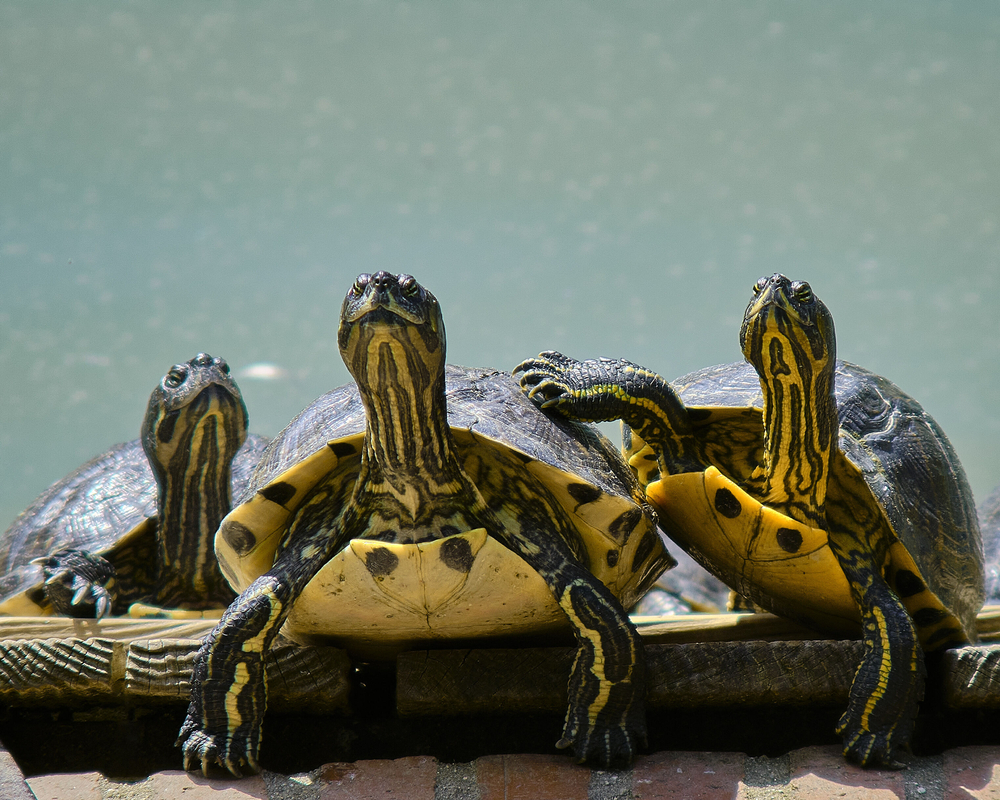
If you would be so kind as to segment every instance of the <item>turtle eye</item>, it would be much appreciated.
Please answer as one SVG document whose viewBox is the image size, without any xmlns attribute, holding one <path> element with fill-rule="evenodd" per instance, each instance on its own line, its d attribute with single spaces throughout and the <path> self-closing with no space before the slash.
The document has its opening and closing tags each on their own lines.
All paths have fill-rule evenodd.
<svg viewBox="0 0 1000 800">
<path fill-rule="evenodd" d="M 419 292 L 419 285 L 413 277 L 405 274 L 400 274 L 397 279 L 399 286 L 405 296 L 410 297 L 416 296 Z"/>
<path fill-rule="evenodd" d="M 183 384 L 187 376 L 187 371 L 185 367 L 178 365 L 170 369 L 164 378 L 163 383 L 166 388 L 176 388 Z"/>
<path fill-rule="evenodd" d="M 812 301 L 813 297 L 813 293 L 810 286 L 807 282 L 796 282 L 791 287 L 794 298 L 798 301 L 804 303 L 808 303 Z"/>
<path fill-rule="evenodd" d="M 353 285 L 351 290 L 351 294 L 357 296 L 362 295 L 371 278 L 370 274 L 363 274 L 358 276 Z"/>
<path fill-rule="evenodd" d="M 766 287 L 768 280 L 766 277 L 760 277 L 754 284 L 752 288 L 753 294 L 756 295 L 758 294 Z"/>
</svg>

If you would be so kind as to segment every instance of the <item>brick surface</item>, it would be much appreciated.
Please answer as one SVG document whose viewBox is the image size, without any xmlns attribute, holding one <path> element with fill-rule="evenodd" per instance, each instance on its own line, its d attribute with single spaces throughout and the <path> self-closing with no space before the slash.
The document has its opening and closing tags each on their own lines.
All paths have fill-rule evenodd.
<svg viewBox="0 0 1000 800">
<path fill-rule="evenodd" d="M 392 800 L 399 798 L 406 800 L 434 800 L 437 760 L 431 757 L 412 757 L 393 760 L 373 760 L 350 763 L 329 763 L 318 771 L 319 797 L 323 800 Z"/>
<path fill-rule="evenodd" d="M 10 753 L 0 746 L 0 797 L 4 800 L 35 800 L 34 796 L 29 788 L 19 767 Z"/>
<path fill-rule="evenodd" d="M 165 771 L 153 775 L 142 786 L 150 800 L 251 800 L 267 800 L 268 796 L 263 778 L 259 775 L 240 778 L 214 776 L 208 779 L 199 773 L 180 771 Z"/>
<path fill-rule="evenodd" d="M 943 770 L 945 785 L 944 800 L 968 800 L 972 798 L 979 800 L 1000 800 L 1000 746 L 973 746 L 959 748 L 946 752 L 943 761 Z"/>
<path fill-rule="evenodd" d="M 745 756 L 741 753 L 662 752 L 638 758 L 634 765 L 632 779 L 632 793 L 635 800 L 712 800 L 736 797 L 740 784 L 743 779 Z"/>
<path fill-rule="evenodd" d="M 482 757 L 476 761 L 476 771 L 482 800 L 574 800 L 587 798 L 591 774 L 590 769 L 577 764 L 571 758 L 564 755 L 503 755 Z"/>
<path fill-rule="evenodd" d="M 840 746 L 832 745 L 821 747 L 809 747 L 790 753 L 790 779 L 789 788 L 795 798 L 823 800 L 834 797 L 849 800 L 905 800 L 904 772 L 894 770 L 862 769 L 845 761 Z"/>
<path fill-rule="evenodd" d="M 95 772 L 85 773 L 57 774 L 33 777 L 26 780 L 37 800 L 101 800 L 102 794 L 100 787 L 101 775 Z"/>
</svg>

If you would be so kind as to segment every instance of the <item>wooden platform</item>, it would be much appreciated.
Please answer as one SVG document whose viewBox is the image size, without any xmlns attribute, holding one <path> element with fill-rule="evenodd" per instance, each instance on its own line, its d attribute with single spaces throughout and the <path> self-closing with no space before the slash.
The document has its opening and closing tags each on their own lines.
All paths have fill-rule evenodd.
<svg viewBox="0 0 1000 800">
<path fill-rule="evenodd" d="M 821 639 L 806 629 L 768 614 L 693 615 L 635 619 L 646 644 L 648 668 L 648 705 L 651 710 L 708 707 L 843 705 L 863 650 L 860 641 Z M 115 619 L 102 622 L 48 618 L 7 618 L 0 621 L 0 702 L 10 707 L 146 706 L 188 703 L 190 668 L 201 639 L 213 626 L 213 622 Z M 497 647 L 427 649 L 402 653 L 396 660 L 396 708 L 401 716 L 454 716 L 488 714 L 559 713 L 565 708 L 567 679 L 573 655 L 572 647 Z M 304 647 L 282 642 L 268 654 L 268 698 L 272 711 L 314 714 L 349 714 L 354 666 L 345 651 L 331 647 Z M 943 657 L 940 692 L 950 708 L 1000 708 L 1000 642 L 1000 608 L 988 608 L 979 616 L 981 644 L 947 651 Z"/>
</svg>

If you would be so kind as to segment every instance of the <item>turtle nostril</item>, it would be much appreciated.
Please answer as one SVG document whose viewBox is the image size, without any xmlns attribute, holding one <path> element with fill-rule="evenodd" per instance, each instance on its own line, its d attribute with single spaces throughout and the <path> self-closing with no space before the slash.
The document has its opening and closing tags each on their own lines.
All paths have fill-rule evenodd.
<svg viewBox="0 0 1000 800">
<path fill-rule="evenodd" d="M 380 271 L 375 275 L 373 276 L 372 280 L 376 289 L 381 290 L 389 289 L 396 280 L 394 276 L 385 271 Z"/>
</svg>

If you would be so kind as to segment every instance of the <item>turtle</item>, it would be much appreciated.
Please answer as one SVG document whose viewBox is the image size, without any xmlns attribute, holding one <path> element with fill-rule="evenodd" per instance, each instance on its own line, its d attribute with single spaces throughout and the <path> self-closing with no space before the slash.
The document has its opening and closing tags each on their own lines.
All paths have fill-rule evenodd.
<svg viewBox="0 0 1000 800">
<path fill-rule="evenodd" d="M 355 382 L 320 398 L 277 435 L 261 459 L 244 500 L 224 519 L 215 541 L 221 569 L 240 594 L 205 641 L 195 657 L 190 706 L 178 737 L 186 769 L 257 771 L 265 699 L 264 656 L 278 632 L 295 641 L 336 643 L 361 659 L 386 659 L 415 643 L 477 641 L 532 632 L 551 644 L 573 631 L 577 645 L 560 748 L 571 747 L 578 760 L 622 767 L 645 740 L 643 646 L 625 611 L 672 562 L 649 505 L 617 448 L 592 427 L 551 417 L 534 407 L 508 372 L 446 365 L 446 338 L 441 308 L 433 294 L 409 275 L 360 274 L 342 301 L 338 347 Z"/>
<path fill-rule="evenodd" d="M 983 551 L 971 490 L 957 455 L 939 425 L 916 401 L 883 377 L 837 358 L 833 316 L 807 283 L 777 274 L 757 280 L 739 332 L 745 362 L 709 367 L 671 384 L 652 371 L 624 360 L 575 360 L 551 350 L 516 367 L 523 388 L 537 404 L 579 420 L 623 420 L 623 448 L 668 536 L 733 589 L 757 605 L 823 632 L 862 637 L 864 654 L 852 684 L 848 706 L 837 724 L 847 758 L 864 766 L 900 767 L 901 752 L 907 748 L 924 686 L 924 653 L 976 640 L 975 617 L 983 601 Z"/>
<path fill-rule="evenodd" d="M 139 439 L 114 446 L 51 486 L 17 517 L 0 539 L 0 614 L 20 616 L 59 615 L 87 618 L 130 613 L 153 616 L 172 608 L 171 616 L 200 616 L 205 609 L 215 609 L 214 617 L 236 596 L 220 572 L 212 550 L 214 533 L 231 506 L 232 494 L 241 492 L 268 440 L 249 433 L 246 407 L 226 361 L 202 352 L 189 361 L 172 366 L 151 393 Z"/>
</svg>

